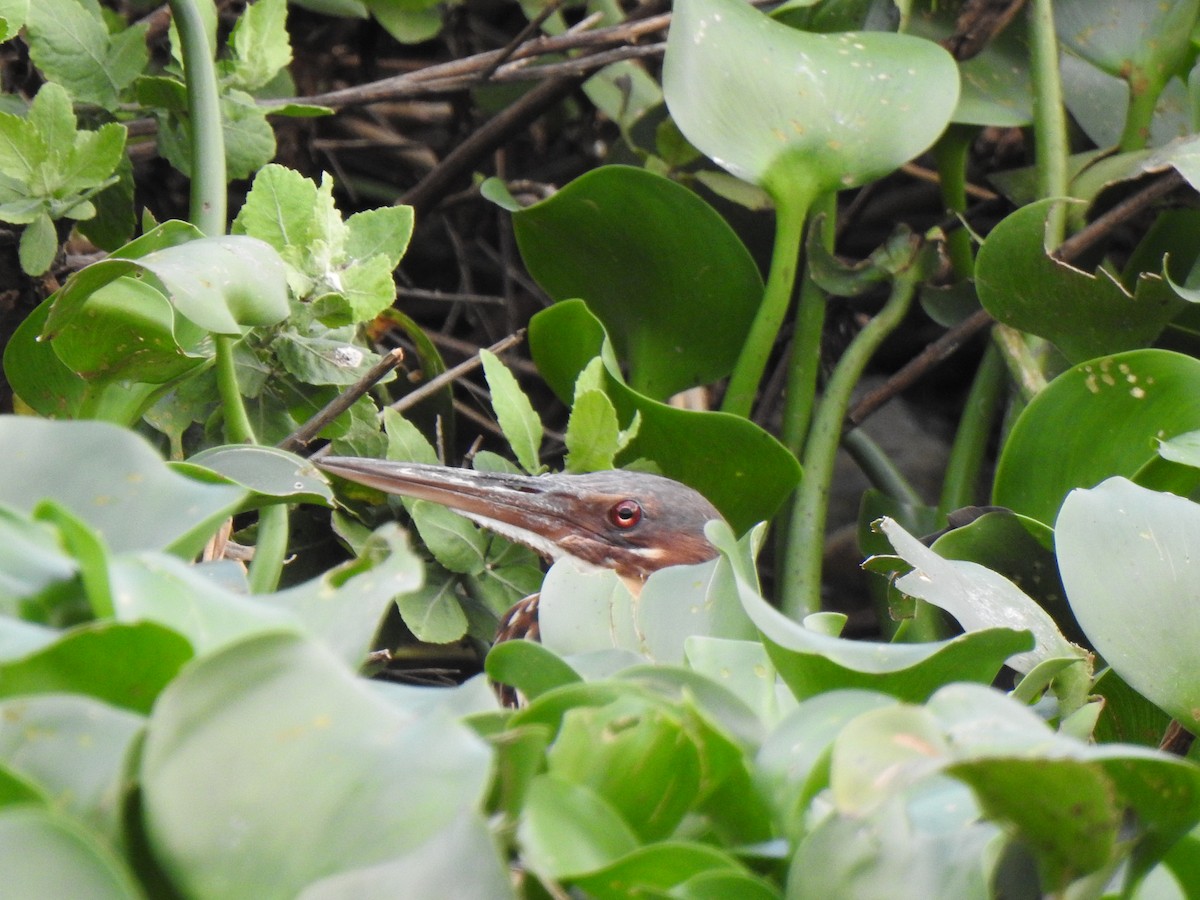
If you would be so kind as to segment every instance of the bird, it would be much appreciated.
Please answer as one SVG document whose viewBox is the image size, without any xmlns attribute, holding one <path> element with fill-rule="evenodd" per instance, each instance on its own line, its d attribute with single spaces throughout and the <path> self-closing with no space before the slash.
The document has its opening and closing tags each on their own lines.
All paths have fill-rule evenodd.
<svg viewBox="0 0 1200 900">
<path fill-rule="evenodd" d="M 364 458 L 329 456 L 313 461 L 323 471 L 385 492 L 438 503 L 515 542 L 528 547 L 551 561 L 569 557 L 582 569 L 613 571 L 636 597 L 650 574 L 668 566 L 702 563 L 719 555 L 703 533 L 707 521 L 723 517 L 699 491 L 664 476 L 631 470 L 613 470 L 581 474 L 527 475 L 487 472 L 445 466 Z M 494 643 L 520 638 L 539 639 L 537 593 L 518 602 L 501 618 Z"/>
</svg>

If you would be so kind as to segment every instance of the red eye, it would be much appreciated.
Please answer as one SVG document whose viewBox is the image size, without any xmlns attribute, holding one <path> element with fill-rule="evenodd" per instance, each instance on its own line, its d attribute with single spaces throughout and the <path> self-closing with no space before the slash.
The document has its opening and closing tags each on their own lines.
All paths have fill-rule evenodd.
<svg viewBox="0 0 1200 900">
<path fill-rule="evenodd" d="M 622 529 L 629 529 L 637 525 L 642 516 L 642 509 L 636 501 L 629 499 L 618 502 L 609 510 L 609 520 L 616 527 Z"/>
</svg>

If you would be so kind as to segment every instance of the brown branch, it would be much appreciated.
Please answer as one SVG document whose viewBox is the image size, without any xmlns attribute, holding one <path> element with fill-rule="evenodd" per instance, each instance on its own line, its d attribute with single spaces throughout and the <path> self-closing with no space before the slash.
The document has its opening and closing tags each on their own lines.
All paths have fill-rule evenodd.
<svg viewBox="0 0 1200 900">
<path fill-rule="evenodd" d="M 387 353 L 358 380 L 305 422 L 302 426 L 275 445 L 282 450 L 296 451 L 308 445 L 327 424 L 351 407 L 355 402 L 403 361 L 404 354 L 402 348 L 395 348 Z"/>
</svg>

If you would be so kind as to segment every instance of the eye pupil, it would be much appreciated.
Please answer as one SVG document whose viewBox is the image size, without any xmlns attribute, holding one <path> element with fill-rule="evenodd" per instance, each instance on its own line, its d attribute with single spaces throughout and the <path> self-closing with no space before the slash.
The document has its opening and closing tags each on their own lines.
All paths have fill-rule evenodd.
<svg viewBox="0 0 1200 900">
<path fill-rule="evenodd" d="M 609 516 L 611 523 L 618 528 L 627 529 L 632 528 L 641 520 L 642 510 L 639 504 L 635 501 L 626 499 L 615 504 L 610 511 Z"/>
</svg>

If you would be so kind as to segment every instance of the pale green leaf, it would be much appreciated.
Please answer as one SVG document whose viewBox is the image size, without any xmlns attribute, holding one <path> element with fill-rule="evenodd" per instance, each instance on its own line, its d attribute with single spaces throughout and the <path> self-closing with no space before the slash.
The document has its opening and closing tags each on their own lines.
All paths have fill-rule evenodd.
<svg viewBox="0 0 1200 900">
<path fill-rule="evenodd" d="M 491 393 L 491 401 L 501 428 L 522 468 L 532 473 L 540 469 L 539 451 L 543 436 L 543 427 L 541 421 L 528 398 L 521 389 L 514 376 L 493 353 L 483 349 L 480 354 L 485 374 Z"/>
<path fill-rule="evenodd" d="M 55 227 L 48 214 L 44 213 L 37 217 L 27 226 L 22 234 L 19 245 L 19 257 L 22 269 L 29 275 L 40 275 L 49 269 L 59 248 Z"/>
<path fill-rule="evenodd" d="M 246 8 L 233 30 L 228 43 L 235 57 L 231 81 L 242 89 L 252 91 L 265 85 L 292 61 L 292 53 L 286 28 L 287 9 L 286 0 L 258 0 Z"/>
</svg>

